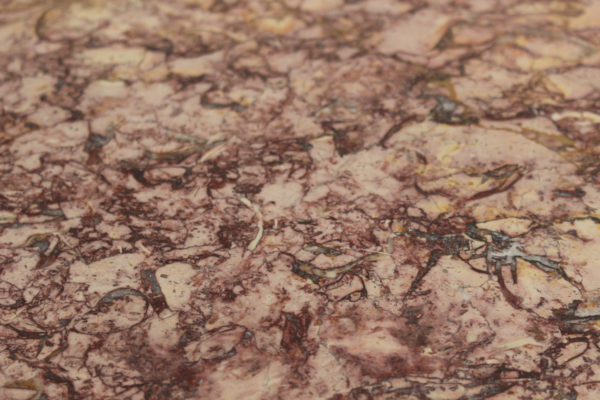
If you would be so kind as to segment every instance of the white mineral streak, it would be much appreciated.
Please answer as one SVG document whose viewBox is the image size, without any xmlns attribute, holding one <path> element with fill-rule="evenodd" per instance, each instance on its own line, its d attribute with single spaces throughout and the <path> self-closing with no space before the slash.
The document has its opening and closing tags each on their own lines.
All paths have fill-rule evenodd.
<svg viewBox="0 0 600 400">
<path fill-rule="evenodd" d="M 254 239 L 250 242 L 248 246 L 247 245 L 248 250 L 253 251 L 257 246 L 263 235 L 263 217 L 260 211 L 257 206 L 251 203 L 248 199 L 244 197 L 240 197 L 239 200 L 240 202 L 249 208 L 254 211 L 257 216 L 258 220 L 258 231 Z"/>
<path fill-rule="evenodd" d="M 205 162 L 216 157 L 220 154 L 225 150 L 225 143 L 224 143 L 217 146 L 216 146 L 205 153 L 204 153 L 200 159 L 201 163 Z"/>
<path fill-rule="evenodd" d="M 504 343 L 498 347 L 498 351 L 506 351 L 525 346 L 535 346 L 542 347 L 545 345 L 537 341 L 532 337 L 523 337 L 525 338 L 518 339 L 510 342 Z"/>
</svg>

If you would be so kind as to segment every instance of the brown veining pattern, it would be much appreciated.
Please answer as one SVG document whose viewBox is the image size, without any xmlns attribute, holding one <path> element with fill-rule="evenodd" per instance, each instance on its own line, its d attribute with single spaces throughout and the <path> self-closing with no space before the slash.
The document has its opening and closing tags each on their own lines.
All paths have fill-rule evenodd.
<svg viewBox="0 0 600 400">
<path fill-rule="evenodd" d="M 449 399 L 600 399 L 600 104 L 600 2 L 591 0 L 539 1 L 493 0 L 147 0 L 0 0 L 0 399 Z"/>
</svg>

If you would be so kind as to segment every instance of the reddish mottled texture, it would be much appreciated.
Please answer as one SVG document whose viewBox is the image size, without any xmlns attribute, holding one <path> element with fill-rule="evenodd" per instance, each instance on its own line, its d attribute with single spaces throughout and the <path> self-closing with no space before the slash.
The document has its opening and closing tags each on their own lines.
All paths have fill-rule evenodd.
<svg viewBox="0 0 600 400">
<path fill-rule="evenodd" d="M 24 1 L 0 0 L 0 399 L 462 399 L 600 399 L 600 180 L 599 47 L 600 1 L 460 1 L 334 0 Z"/>
</svg>

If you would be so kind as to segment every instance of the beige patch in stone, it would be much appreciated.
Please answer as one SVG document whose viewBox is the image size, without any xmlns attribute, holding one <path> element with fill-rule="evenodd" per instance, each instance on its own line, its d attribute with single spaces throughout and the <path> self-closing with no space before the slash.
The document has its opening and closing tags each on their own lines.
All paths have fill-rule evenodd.
<svg viewBox="0 0 600 400">
<path fill-rule="evenodd" d="M 169 308 L 173 310 L 180 310 L 185 308 L 191 296 L 193 287 L 192 277 L 198 273 L 190 264 L 178 262 L 166 265 L 158 269 L 155 274 Z"/>
</svg>

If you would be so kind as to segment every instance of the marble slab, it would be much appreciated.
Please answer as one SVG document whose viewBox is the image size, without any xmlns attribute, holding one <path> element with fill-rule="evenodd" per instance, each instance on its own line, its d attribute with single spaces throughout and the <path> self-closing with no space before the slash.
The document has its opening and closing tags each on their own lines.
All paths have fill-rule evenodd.
<svg viewBox="0 0 600 400">
<path fill-rule="evenodd" d="M 67 1 L 1 0 L 0 11 L 0 399 L 245 399 L 414 400 L 599 399 L 600 389 L 600 1 L 432 0 L 177 0 L 101 0 Z"/>
</svg>

